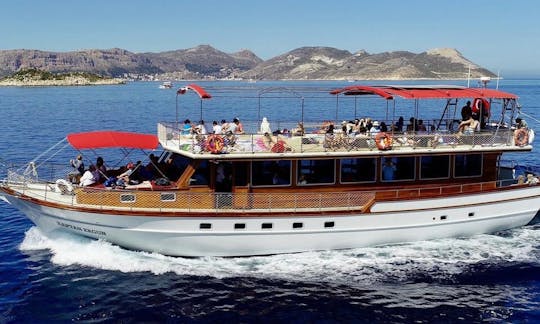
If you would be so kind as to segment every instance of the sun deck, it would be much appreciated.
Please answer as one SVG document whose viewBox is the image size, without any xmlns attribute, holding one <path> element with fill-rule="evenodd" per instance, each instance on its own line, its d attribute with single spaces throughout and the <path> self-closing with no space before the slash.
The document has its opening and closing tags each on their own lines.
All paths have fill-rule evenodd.
<svg viewBox="0 0 540 324">
<path fill-rule="evenodd" d="M 230 145 L 224 144 L 222 149 L 218 152 L 212 151 L 207 140 L 213 136 L 224 138 L 224 135 L 183 135 L 174 123 L 158 123 L 158 138 L 161 145 L 167 150 L 195 159 L 227 159 L 250 158 L 256 159 L 285 157 L 290 158 L 299 158 L 335 156 L 390 155 L 442 153 L 484 152 L 495 151 L 499 152 L 508 151 L 529 151 L 533 148 L 529 145 L 519 146 L 514 144 L 513 130 L 507 129 L 487 129 L 467 135 L 454 132 L 446 132 L 388 133 L 392 140 L 391 149 L 381 150 L 377 147 L 377 135 L 349 135 L 343 136 L 339 131 L 330 136 L 324 133 L 315 132 L 297 136 L 286 134 L 273 136 L 276 140 L 283 141 L 284 150 L 274 150 L 264 143 L 264 135 L 259 133 L 239 134 L 233 135 L 234 139 Z M 256 125 L 247 125 L 246 129 L 256 129 Z"/>
</svg>

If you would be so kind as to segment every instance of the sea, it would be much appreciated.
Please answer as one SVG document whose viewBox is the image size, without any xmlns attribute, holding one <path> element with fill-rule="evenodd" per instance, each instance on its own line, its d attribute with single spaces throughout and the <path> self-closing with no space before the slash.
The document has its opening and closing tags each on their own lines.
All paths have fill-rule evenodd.
<svg viewBox="0 0 540 324">
<path fill-rule="evenodd" d="M 540 322 L 540 224 L 537 220 L 524 227 L 492 234 L 334 251 L 324 251 L 265 256 L 233 258 L 208 257 L 194 258 L 171 257 L 158 254 L 127 250 L 106 242 L 60 233 L 46 235 L 33 225 L 22 213 L 0 200 L 0 323 L 128 323 L 133 322 L 156 323 L 375 323 Z M 214 106 L 200 101 L 195 92 L 177 96 L 174 90 L 158 89 L 158 82 L 129 82 L 125 85 L 70 87 L 0 87 L 0 167 L 18 165 L 33 159 L 72 132 L 109 129 L 155 133 L 158 121 L 174 121 L 177 114 L 197 120 L 201 117 L 207 120 L 238 117 L 256 119 L 262 115 L 256 102 L 244 107 L 240 100 L 226 106 Z M 540 80 L 501 79 L 498 85 L 501 90 L 518 94 L 523 117 L 532 128 L 540 129 Z M 295 86 L 337 88 L 354 84 L 349 82 L 265 82 L 215 81 L 197 83 L 205 88 L 237 86 L 283 89 Z M 540 167 L 540 149 L 508 158 L 520 166 Z M 329 119 L 350 119 L 351 109 L 336 110 L 333 98 L 328 107 Z M 287 105 L 268 112 L 270 121 L 299 113 Z M 374 112 L 369 106 L 355 105 L 358 116 Z M 410 82 L 387 81 L 375 83 L 406 84 Z M 466 81 L 452 81 L 452 85 L 466 85 Z M 175 82 L 176 89 L 190 82 Z M 306 115 L 312 107 L 306 104 Z"/>
</svg>

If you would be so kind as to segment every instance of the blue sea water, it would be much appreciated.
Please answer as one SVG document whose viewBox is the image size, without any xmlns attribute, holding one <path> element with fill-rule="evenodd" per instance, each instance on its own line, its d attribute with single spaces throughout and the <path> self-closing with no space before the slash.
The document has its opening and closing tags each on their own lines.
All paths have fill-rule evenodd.
<svg viewBox="0 0 540 324">
<path fill-rule="evenodd" d="M 245 258 L 178 258 L 123 249 L 108 243 L 65 234 L 46 236 L 18 211 L 0 200 L 0 323 L 85 322 L 351 322 L 359 323 L 386 322 L 540 322 L 540 224 L 488 235 L 338 251 L 327 251 Z M 101 129 L 155 132 L 157 121 L 174 121 L 177 105 L 180 114 L 196 120 L 200 115 L 198 99 L 193 95 L 182 96 L 178 102 L 174 91 L 158 90 L 158 83 L 129 83 L 121 86 L 16 88 L 0 88 L 0 119 L 3 126 L 0 138 L 0 164 L 24 163 L 55 144 L 68 133 Z M 529 126 L 540 130 L 540 80 L 501 80 L 501 89 L 519 95 Z M 241 116 L 256 119 L 258 110 L 235 102 L 226 108 L 206 104 L 203 118 L 207 120 Z M 539 167 L 540 152 L 534 152 L 509 157 L 519 163 Z M 266 112 L 271 120 L 286 115 L 297 117 L 286 101 L 280 109 Z M 330 118 L 349 119 L 350 110 L 335 111 L 334 100 L 329 104 Z M 351 85 L 348 83 L 322 82 L 315 85 L 330 88 Z M 307 115 L 323 114 L 322 110 L 305 105 Z M 259 83 L 255 86 L 290 86 L 298 83 Z M 202 86 L 232 85 L 213 81 Z M 358 106 L 359 114 L 363 116 L 369 107 Z"/>
</svg>

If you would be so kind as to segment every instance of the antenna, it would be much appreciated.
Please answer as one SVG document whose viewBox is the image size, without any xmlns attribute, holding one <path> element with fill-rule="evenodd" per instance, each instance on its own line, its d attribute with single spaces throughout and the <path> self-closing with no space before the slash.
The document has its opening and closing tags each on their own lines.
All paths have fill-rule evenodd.
<svg viewBox="0 0 540 324">
<path fill-rule="evenodd" d="M 468 89 L 470 86 L 471 70 L 470 64 L 468 67 L 467 85 Z"/>
</svg>

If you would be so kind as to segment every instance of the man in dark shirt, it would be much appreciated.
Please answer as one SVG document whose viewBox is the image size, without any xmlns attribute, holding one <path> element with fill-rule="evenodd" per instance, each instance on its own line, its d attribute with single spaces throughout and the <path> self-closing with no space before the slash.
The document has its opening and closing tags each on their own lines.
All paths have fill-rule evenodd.
<svg viewBox="0 0 540 324">
<path fill-rule="evenodd" d="M 462 107 L 461 113 L 462 117 L 462 121 L 465 121 L 472 117 L 472 111 L 471 102 L 469 101 L 467 101 L 466 105 Z"/>
</svg>

